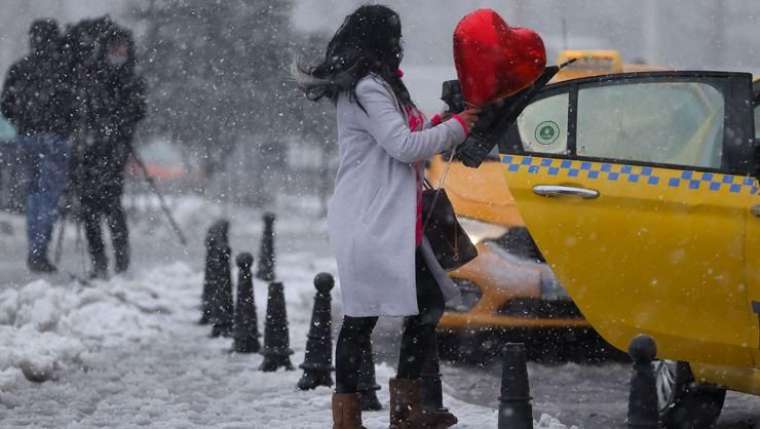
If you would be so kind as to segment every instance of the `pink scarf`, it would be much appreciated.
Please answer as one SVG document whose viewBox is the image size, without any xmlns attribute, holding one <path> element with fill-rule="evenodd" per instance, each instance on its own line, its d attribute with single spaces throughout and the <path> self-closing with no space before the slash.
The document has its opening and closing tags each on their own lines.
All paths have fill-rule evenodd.
<svg viewBox="0 0 760 429">
<path fill-rule="evenodd" d="M 413 166 L 415 173 L 417 185 L 417 203 L 416 216 L 415 241 L 417 248 L 421 245 L 423 236 L 422 203 L 423 178 L 420 173 L 421 169 L 421 163 L 417 162 Z M 406 111 L 409 122 L 409 127 L 412 132 L 419 131 L 423 129 L 425 121 L 425 117 L 418 109 L 413 106 L 406 106 Z"/>
</svg>

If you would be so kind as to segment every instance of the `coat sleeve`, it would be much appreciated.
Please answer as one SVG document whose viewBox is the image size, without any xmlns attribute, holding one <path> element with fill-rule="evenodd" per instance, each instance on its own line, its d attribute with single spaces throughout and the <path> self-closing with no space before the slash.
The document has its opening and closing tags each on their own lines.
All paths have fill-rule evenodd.
<svg viewBox="0 0 760 429">
<path fill-rule="evenodd" d="M 137 76 L 130 87 L 128 105 L 127 110 L 128 120 L 130 123 L 135 124 L 145 118 L 147 109 L 146 96 L 146 85 L 144 79 Z"/>
<path fill-rule="evenodd" d="M 0 98 L 0 111 L 7 119 L 13 123 L 17 115 L 17 97 L 18 87 L 17 89 L 18 81 L 18 66 L 14 65 L 8 72 L 6 80 L 5 80 Z"/>
<path fill-rule="evenodd" d="M 113 146 L 112 158 L 115 163 L 115 168 L 119 171 L 123 171 L 128 159 L 132 152 L 133 137 L 136 130 L 137 124 L 145 118 L 147 109 L 146 96 L 146 88 L 145 81 L 140 77 L 135 77 L 129 88 L 127 99 L 125 103 L 122 121 L 122 139 L 119 139 Z"/>
<path fill-rule="evenodd" d="M 410 163 L 430 159 L 433 155 L 447 150 L 465 141 L 467 131 L 458 120 L 450 120 L 442 123 L 438 126 L 420 131 L 412 132 L 406 123 L 391 93 L 380 83 L 371 77 L 361 80 L 356 88 L 357 100 L 366 111 L 358 110 L 359 119 L 369 133 L 390 156 L 402 162 Z"/>
<path fill-rule="evenodd" d="M 146 84 L 144 79 L 138 78 L 136 83 L 135 98 L 135 119 L 138 121 L 145 119 L 147 110 L 146 93 Z"/>
</svg>

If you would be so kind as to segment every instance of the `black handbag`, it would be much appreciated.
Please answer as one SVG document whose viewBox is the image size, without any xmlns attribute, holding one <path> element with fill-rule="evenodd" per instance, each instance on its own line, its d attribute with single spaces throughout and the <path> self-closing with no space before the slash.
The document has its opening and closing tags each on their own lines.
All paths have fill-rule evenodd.
<svg viewBox="0 0 760 429">
<path fill-rule="evenodd" d="M 446 192 L 442 187 L 448 173 L 449 164 L 446 169 L 437 190 L 425 179 L 425 188 L 422 193 L 423 231 L 431 246 L 436 259 L 443 268 L 448 271 L 455 270 L 473 260 L 478 254 L 477 249 L 459 223 L 451 203 Z"/>
</svg>

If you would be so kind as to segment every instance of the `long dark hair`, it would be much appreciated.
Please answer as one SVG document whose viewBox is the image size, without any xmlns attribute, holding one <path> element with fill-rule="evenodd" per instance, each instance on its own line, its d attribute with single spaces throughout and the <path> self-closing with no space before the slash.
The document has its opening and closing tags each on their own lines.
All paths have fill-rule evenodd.
<svg viewBox="0 0 760 429">
<path fill-rule="evenodd" d="M 369 74 L 373 73 L 379 76 L 389 84 L 401 104 L 414 106 L 408 91 L 400 76 L 399 67 L 403 54 L 400 16 L 395 11 L 383 5 L 364 5 L 346 17 L 343 23 L 329 42 L 324 58 L 319 64 L 311 66 L 298 65 L 298 75 L 299 86 L 310 100 L 315 101 L 326 98 L 336 102 L 340 94 L 345 93 L 363 109 L 356 97 L 356 87 L 359 81 Z"/>
</svg>

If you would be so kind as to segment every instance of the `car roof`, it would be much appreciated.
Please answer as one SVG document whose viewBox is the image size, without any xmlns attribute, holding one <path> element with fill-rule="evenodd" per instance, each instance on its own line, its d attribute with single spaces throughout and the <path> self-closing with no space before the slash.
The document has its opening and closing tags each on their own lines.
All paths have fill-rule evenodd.
<svg viewBox="0 0 760 429">
<path fill-rule="evenodd" d="M 665 71 L 669 69 L 662 66 L 643 63 L 624 63 L 621 55 L 619 51 L 611 49 L 602 50 L 600 49 L 567 49 L 560 52 L 556 60 L 556 64 L 564 64 L 571 60 L 572 63 L 558 72 L 556 76 L 552 79 L 552 83 L 587 77 L 633 72 L 656 71 Z"/>
<path fill-rule="evenodd" d="M 637 71 L 594 75 L 559 81 L 550 83 L 547 88 L 569 83 L 578 83 L 603 82 L 609 80 L 623 80 L 627 78 L 650 77 L 679 77 L 688 74 L 693 77 L 708 78 L 743 77 L 753 78 L 750 73 L 740 72 L 698 70 L 652 70 L 650 71 Z"/>
</svg>

